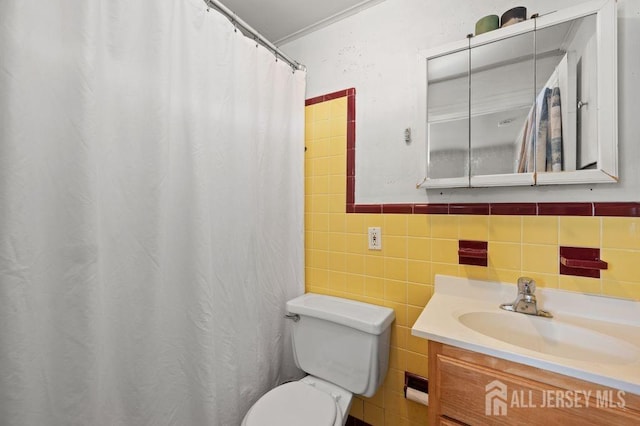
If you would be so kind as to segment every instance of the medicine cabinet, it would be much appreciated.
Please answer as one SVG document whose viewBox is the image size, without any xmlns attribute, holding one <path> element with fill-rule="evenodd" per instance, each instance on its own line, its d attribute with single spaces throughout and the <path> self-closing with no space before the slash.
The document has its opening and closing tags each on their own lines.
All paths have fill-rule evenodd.
<svg viewBox="0 0 640 426">
<path fill-rule="evenodd" d="M 598 183 L 617 182 L 617 45 L 616 4 L 614 0 L 598 0 L 533 18 L 529 20 L 421 53 L 419 57 L 423 80 L 420 92 L 421 112 L 426 119 L 427 157 L 427 175 L 422 187 L 433 188 Z"/>
</svg>

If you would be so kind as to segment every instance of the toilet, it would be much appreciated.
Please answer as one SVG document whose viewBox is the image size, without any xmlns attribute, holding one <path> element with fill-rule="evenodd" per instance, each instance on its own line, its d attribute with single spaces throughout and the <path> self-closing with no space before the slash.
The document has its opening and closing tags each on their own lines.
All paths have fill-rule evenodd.
<svg viewBox="0 0 640 426">
<path fill-rule="evenodd" d="M 242 426 L 344 426 L 350 409 L 353 395 L 373 396 L 385 378 L 388 367 L 391 323 L 394 319 L 394 311 L 388 308 L 330 296 L 308 293 L 287 302 L 288 318 L 292 320 L 292 338 L 294 357 L 297 366 L 309 374 L 301 380 L 280 385 L 265 394 L 252 406 L 243 419 Z"/>
</svg>

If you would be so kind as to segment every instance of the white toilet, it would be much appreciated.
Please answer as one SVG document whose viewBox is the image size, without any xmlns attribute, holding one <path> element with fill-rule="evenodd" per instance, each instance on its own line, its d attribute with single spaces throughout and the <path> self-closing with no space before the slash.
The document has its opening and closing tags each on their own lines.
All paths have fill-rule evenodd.
<svg viewBox="0 0 640 426">
<path fill-rule="evenodd" d="M 343 426 L 346 421 L 354 393 L 369 397 L 373 396 L 385 377 L 388 368 L 390 335 L 390 325 L 394 319 L 394 311 L 389 308 L 323 295 L 308 293 L 287 302 L 288 317 L 293 320 L 292 340 L 296 365 L 310 375 L 298 381 L 287 383 L 274 388 L 259 399 L 245 415 L 241 426 Z"/>
</svg>

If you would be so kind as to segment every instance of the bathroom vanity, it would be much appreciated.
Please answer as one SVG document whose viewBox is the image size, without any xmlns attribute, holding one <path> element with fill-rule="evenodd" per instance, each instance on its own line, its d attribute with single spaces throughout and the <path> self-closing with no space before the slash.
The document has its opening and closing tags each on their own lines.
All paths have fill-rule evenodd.
<svg viewBox="0 0 640 426">
<path fill-rule="evenodd" d="M 430 380 L 429 411 L 429 425 L 468 424 L 472 425 L 491 424 L 565 424 L 588 425 L 640 425 L 640 396 L 537 368 L 440 343 L 435 341 L 429 341 L 429 374 Z M 487 414 L 487 397 L 506 403 L 503 413 L 489 398 L 489 414 Z M 500 396 L 500 383 L 506 387 L 506 399 Z M 486 387 L 496 380 L 500 382 L 495 387 Z"/>
<path fill-rule="evenodd" d="M 640 424 L 640 302 L 600 297 L 549 289 L 539 289 L 536 294 L 539 307 L 553 314 L 553 319 L 500 310 L 499 305 L 513 300 L 516 295 L 516 285 L 487 282 L 437 275 L 435 293 L 412 328 L 413 335 L 429 339 L 429 424 L 603 424 L 630 425 Z"/>
</svg>

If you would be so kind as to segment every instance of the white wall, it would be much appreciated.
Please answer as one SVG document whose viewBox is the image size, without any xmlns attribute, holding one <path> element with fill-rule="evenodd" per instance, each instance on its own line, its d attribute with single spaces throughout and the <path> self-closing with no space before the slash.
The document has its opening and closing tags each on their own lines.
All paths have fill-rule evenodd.
<svg viewBox="0 0 640 426">
<path fill-rule="evenodd" d="M 380 4 L 282 46 L 282 50 L 308 67 L 307 98 L 352 87 L 356 87 L 356 203 L 426 202 L 587 201 L 640 201 L 640 120 L 639 85 L 640 56 L 636 53 L 640 37 L 640 0 L 618 0 L 619 90 L 619 136 L 620 182 L 616 184 L 585 185 L 557 187 L 530 187 L 485 189 L 416 190 L 415 185 L 425 174 L 425 142 L 416 139 L 408 146 L 404 141 L 405 127 L 418 128 L 417 55 L 419 51 L 461 39 L 473 32 L 476 20 L 490 13 L 499 14 L 516 5 L 512 0 L 386 0 Z M 527 7 L 529 15 L 534 12 L 543 13 L 578 4 L 581 0 L 530 0 L 517 3 Z"/>
</svg>

